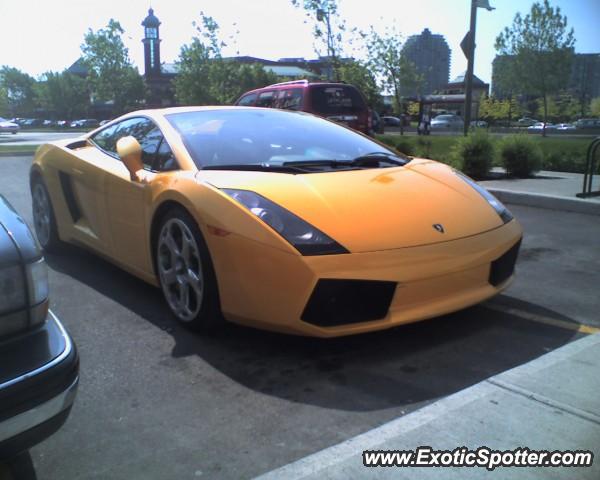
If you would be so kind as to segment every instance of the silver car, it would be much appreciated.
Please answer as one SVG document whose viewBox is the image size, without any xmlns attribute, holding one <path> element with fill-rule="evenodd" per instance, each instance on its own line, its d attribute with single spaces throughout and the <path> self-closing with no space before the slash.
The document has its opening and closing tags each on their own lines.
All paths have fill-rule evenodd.
<svg viewBox="0 0 600 480">
<path fill-rule="evenodd" d="M 17 124 L 4 118 L 0 117 L 0 133 L 5 133 L 3 132 L 15 134 L 20 130 L 20 126 Z"/>
<path fill-rule="evenodd" d="M 460 116 L 452 114 L 443 114 L 435 117 L 431 122 L 430 127 L 432 131 L 452 131 L 459 130 L 464 128 L 464 120 Z"/>
</svg>

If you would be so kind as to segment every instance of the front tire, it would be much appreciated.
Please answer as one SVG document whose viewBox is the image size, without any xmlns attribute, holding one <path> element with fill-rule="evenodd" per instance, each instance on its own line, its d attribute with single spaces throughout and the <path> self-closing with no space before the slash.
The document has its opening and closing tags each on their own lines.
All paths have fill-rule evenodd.
<svg viewBox="0 0 600 480">
<path fill-rule="evenodd" d="M 62 244 L 59 238 L 55 215 L 48 191 L 41 177 L 37 175 L 31 181 L 32 208 L 34 228 L 39 243 L 45 252 L 55 252 L 59 250 Z"/>
<path fill-rule="evenodd" d="M 156 242 L 156 267 L 160 285 L 167 304 L 177 320 L 192 330 L 207 332 L 217 330 L 224 322 L 220 310 L 216 278 L 207 245 L 194 219 L 184 209 L 176 208 L 169 211 L 161 221 Z"/>
</svg>

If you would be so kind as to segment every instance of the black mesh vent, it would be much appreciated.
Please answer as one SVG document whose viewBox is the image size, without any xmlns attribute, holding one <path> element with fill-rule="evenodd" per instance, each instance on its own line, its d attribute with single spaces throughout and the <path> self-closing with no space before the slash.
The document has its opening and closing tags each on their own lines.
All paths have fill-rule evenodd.
<svg viewBox="0 0 600 480">
<path fill-rule="evenodd" d="M 321 279 L 317 283 L 301 317 L 304 321 L 315 325 L 327 327 L 382 319 L 386 316 L 396 288 L 396 283 L 387 281 L 345 280 L 327 279 Z"/>
<path fill-rule="evenodd" d="M 489 277 L 489 283 L 495 286 L 497 286 L 506 281 L 513 273 L 521 242 L 521 238 L 516 244 L 500 257 L 492 262 Z"/>
</svg>

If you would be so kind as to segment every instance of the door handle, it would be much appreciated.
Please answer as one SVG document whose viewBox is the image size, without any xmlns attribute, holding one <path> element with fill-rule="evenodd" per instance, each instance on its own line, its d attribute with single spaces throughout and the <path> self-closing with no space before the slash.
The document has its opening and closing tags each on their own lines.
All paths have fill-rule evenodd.
<svg viewBox="0 0 600 480">
<path fill-rule="evenodd" d="M 78 176 L 83 176 L 84 174 L 85 173 L 81 170 L 74 168 L 72 170 L 72 174 Z"/>
</svg>

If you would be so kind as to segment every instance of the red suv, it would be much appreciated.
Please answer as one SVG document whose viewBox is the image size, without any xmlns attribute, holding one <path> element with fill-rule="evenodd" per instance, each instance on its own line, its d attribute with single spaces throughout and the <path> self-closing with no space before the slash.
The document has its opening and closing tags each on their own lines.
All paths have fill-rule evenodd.
<svg viewBox="0 0 600 480">
<path fill-rule="evenodd" d="M 365 134 L 372 134 L 372 121 L 371 112 L 363 95 L 355 86 L 343 83 L 309 82 L 307 79 L 280 83 L 247 92 L 236 101 L 234 105 L 276 108 L 309 112 L 346 125 Z"/>
</svg>

